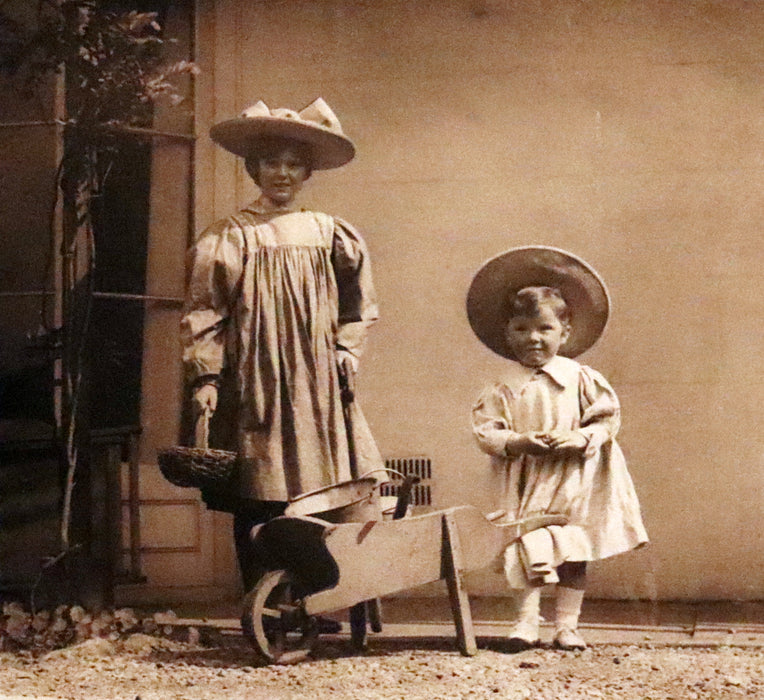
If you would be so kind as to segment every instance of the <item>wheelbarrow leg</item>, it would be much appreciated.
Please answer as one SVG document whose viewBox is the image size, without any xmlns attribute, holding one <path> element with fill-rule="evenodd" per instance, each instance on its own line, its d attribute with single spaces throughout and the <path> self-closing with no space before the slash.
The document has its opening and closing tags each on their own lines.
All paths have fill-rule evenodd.
<svg viewBox="0 0 764 700">
<path fill-rule="evenodd" d="M 351 640 L 354 648 L 360 651 L 366 649 L 367 645 L 367 623 L 372 632 L 378 633 L 382 631 L 381 612 L 381 601 L 378 597 L 357 604 L 351 607 L 349 612 L 349 616 L 351 632 Z"/>
<path fill-rule="evenodd" d="M 460 652 L 466 656 L 472 656 L 477 653 L 477 649 L 468 595 L 463 580 L 463 567 L 461 549 L 458 531 L 453 513 L 448 512 L 443 515 L 443 567 L 449 593 L 450 602 L 456 630 L 457 642 Z"/>
<path fill-rule="evenodd" d="M 367 616 L 366 601 L 363 601 L 351 607 L 349 611 L 349 617 L 351 632 L 351 641 L 354 648 L 359 651 L 365 650 L 367 645 Z"/>
<path fill-rule="evenodd" d="M 372 632 L 379 633 L 382 631 L 382 607 L 380 598 L 367 600 L 367 613 L 369 620 L 369 626 Z"/>
<path fill-rule="evenodd" d="M 366 621 L 373 632 L 379 633 L 383 630 L 382 619 L 382 607 L 380 598 L 374 598 L 359 604 L 350 610 L 351 634 L 356 648 L 363 649 L 366 645 Z M 414 485 L 419 482 L 419 478 L 411 475 L 405 477 L 403 482 L 399 488 L 398 498 L 393 516 L 393 521 L 405 517 L 411 497 L 411 492 Z"/>
<path fill-rule="evenodd" d="M 349 613 L 351 632 L 351 639 L 354 647 L 359 650 L 365 649 L 367 642 L 367 621 L 373 632 L 377 633 L 382 632 L 381 599 L 377 598 L 359 603 L 351 608 Z M 413 485 L 419 482 L 419 478 L 414 476 L 407 476 L 400 487 L 398 499 L 393 517 L 394 521 L 405 516 L 410 501 Z"/>
</svg>

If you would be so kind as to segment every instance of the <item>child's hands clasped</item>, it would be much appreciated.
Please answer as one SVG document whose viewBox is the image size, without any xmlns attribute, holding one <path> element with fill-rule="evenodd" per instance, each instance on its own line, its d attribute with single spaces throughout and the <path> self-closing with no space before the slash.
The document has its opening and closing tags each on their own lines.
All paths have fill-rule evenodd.
<svg viewBox="0 0 764 700">
<path fill-rule="evenodd" d="M 542 440 L 551 450 L 561 450 L 583 452 L 588 445 L 588 441 L 584 435 L 578 431 L 556 430 L 541 435 Z"/>
<path fill-rule="evenodd" d="M 548 452 L 549 448 L 543 438 L 544 433 L 513 433 L 507 440 L 505 446 L 505 454 L 512 457 L 527 453 L 534 454 L 542 454 Z"/>
<path fill-rule="evenodd" d="M 522 454 L 541 454 L 551 451 L 560 451 L 583 452 L 589 443 L 586 437 L 578 431 L 555 430 L 548 432 L 516 433 L 507 439 L 505 446 L 505 452 L 507 456 L 518 456 Z"/>
</svg>

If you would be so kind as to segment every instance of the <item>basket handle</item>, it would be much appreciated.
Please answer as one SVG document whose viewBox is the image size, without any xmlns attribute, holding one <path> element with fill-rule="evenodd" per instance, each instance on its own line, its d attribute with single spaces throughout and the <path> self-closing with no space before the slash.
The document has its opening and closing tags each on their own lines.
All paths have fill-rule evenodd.
<svg viewBox="0 0 764 700">
<path fill-rule="evenodd" d="M 208 408 L 204 408 L 197 417 L 195 427 L 195 447 L 204 449 L 208 449 L 209 437 L 209 424 L 211 412 Z"/>
<path fill-rule="evenodd" d="M 358 478 L 362 479 L 368 476 L 373 473 L 380 472 L 385 472 L 390 474 L 394 474 L 404 479 L 406 475 L 401 472 L 397 470 L 386 467 L 382 467 L 378 468 L 374 468 L 365 472 Z"/>
</svg>

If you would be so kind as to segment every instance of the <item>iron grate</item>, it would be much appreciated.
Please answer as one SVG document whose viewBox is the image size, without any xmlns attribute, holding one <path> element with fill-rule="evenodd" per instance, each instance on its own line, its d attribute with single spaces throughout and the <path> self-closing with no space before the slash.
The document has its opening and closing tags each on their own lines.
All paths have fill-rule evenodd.
<svg viewBox="0 0 764 700">
<path fill-rule="evenodd" d="M 391 481 L 381 485 L 381 496 L 397 496 L 403 477 L 408 476 L 417 476 L 420 480 L 412 489 L 410 502 L 412 506 L 428 506 L 432 504 L 432 490 L 431 486 L 432 470 L 431 458 L 418 456 L 417 457 L 389 458 L 385 460 L 385 468 L 393 471 L 388 473 Z"/>
</svg>

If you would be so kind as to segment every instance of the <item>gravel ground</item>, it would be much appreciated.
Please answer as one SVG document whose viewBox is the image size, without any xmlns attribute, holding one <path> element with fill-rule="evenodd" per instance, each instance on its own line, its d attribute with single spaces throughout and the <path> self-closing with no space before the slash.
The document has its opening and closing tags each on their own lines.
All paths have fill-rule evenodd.
<svg viewBox="0 0 764 700">
<path fill-rule="evenodd" d="M 636 700 L 764 698 L 764 648 L 711 647 L 707 648 L 596 645 L 582 652 L 563 652 L 544 647 L 515 655 L 503 653 L 497 643 L 482 644 L 477 657 L 462 657 L 454 650 L 452 639 L 441 642 L 373 639 L 367 653 L 353 655 L 345 639 L 321 637 L 314 650 L 314 657 L 293 666 L 260 666 L 248 644 L 240 636 L 220 634 L 198 640 L 195 629 L 190 642 L 137 633 L 122 639 L 95 638 L 42 654 L 26 650 L 0 653 L 0 698 L 46 698 L 130 700 L 223 698 L 227 700 L 358 699 L 430 700 L 472 698 L 571 700 L 601 698 Z"/>
</svg>

